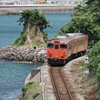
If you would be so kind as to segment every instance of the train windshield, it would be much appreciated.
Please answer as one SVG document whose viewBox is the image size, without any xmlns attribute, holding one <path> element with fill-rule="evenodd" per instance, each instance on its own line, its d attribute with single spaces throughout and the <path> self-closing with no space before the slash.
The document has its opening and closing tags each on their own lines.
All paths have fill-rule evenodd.
<svg viewBox="0 0 100 100">
<path fill-rule="evenodd" d="M 47 44 L 47 48 L 53 48 L 54 45 L 52 44 Z"/>
<path fill-rule="evenodd" d="M 58 45 L 55 45 L 55 49 L 58 49 Z"/>
<path fill-rule="evenodd" d="M 60 48 L 65 49 L 67 49 L 67 45 L 63 44 L 62 45 L 61 43 Z"/>
</svg>

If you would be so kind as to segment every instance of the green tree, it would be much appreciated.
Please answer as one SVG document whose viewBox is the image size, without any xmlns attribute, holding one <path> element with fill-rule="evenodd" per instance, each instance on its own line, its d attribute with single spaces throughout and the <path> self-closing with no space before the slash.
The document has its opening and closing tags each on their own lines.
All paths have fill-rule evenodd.
<svg viewBox="0 0 100 100">
<path fill-rule="evenodd" d="M 39 11 L 35 9 L 34 11 L 30 10 L 24 10 L 21 14 L 21 16 L 18 21 L 20 25 L 22 22 L 23 24 L 24 25 L 28 23 L 29 23 L 31 28 L 32 27 L 35 25 L 39 26 L 42 32 L 44 28 L 45 30 L 46 28 L 51 26 L 49 24 L 50 22 L 46 20 L 45 16 L 39 12 Z"/>
<path fill-rule="evenodd" d="M 75 11 L 76 11 L 72 16 L 72 18 L 70 22 L 62 27 L 60 29 L 56 35 L 56 36 L 62 34 L 68 33 L 81 32 L 87 34 L 88 34 L 89 38 L 89 49 L 90 47 L 88 55 L 89 57 L 89 66 L 88 64 L 90 71 L 91 69 L 92 74 L 95 75 L 98 80 L 99 85 L 100 87 L 100 67 L 98 65 L 100 62 L 100 0 L 89 0 L 85 3 L 87 4 L 83 6 L 84 5 L 77 5 L 79 6 L 75 7 Z"/>
<path fill-rule="evenodd" d="M 88 52 L 89 60 L 89 64 L 88 65 L 90 70 L 91 70 L 94 76 L 95 74 L 98 80 L 100 86 L 100 66 L 97 65 L 100 64 L 100 41 L 98 41 L 93 47 L 93 49 L 92 47 L 89 53 Z"/>
<path fill-rule="evenodd" d="M 92 0 L 89 0 L 85 3 L 90 4 L 94 1 Z M 96 2 L 100 2 L 100 0 L 94 0 Z"/>
<path fill-rule="evenodd" d="M 21 23 L 23 23 L 24 26 L 24 28 L 26 28 L 25 25 L 27 25 L 27 27 L 29 27 L 31 29 L 32 27 L 34 27 L 34 24 L 35 26 L 39 27 L 42 33 L 43 33 L 43 38 L 44 38 L 44 40 L 46 40 L 45 42 L 48 40 L 48 36 L 47 33 L 45 33 L 43 32 L 43 29 L 46 29 L 47 27 L 50 27 L 50 25 L 49 24 L 50 22 L 46 20 L 46 17 L 37 10 L 32 11 L 32 10 L 25 10 L 21 13 L 21 16 L 18 21 L 20 26 Z M 27 25 L 28 24 L 28 25 Z"/>
<path fill-rule="evenodd" d="M 34 33 L 37 33 L 39 31 L 36 29 L 41 29 L 40 30 L 43 35 L 43 38 L 46 43 L 48 40 L 48 34 L 44 32 L 43 33 L 43 29 L 47 29 L 46 28 L 51 26 L 49 24 L 50 22 L 46 20 L 45 16 L 42 14 L 37 10 L 24 10 L 21 14 L 21 16 L 17 22 L 19 22 L 19 26 L 21 24 L 23 24 L 23 32 L 21 32 L 21 36 L 17 39 L 16 38 L 15 42 L 12 44 L 18 46 L 22 46 L 26 40 L 27 38 L 27 34 L 28 36 L 27 32 L 29 32 L 32 28 L 33 26 L 35 29 L 35 31 L 38 31 Z"/>
<path fill-rule="evenodd" d="M 89 45 L 93 39 L 95 43 L 99 41 L 100 39 L 100 2 L 89 0 L 87 1 L 90 2 L 90 1 L 92 2 L 88 4 L 83 6 L 84 5 L 77 5 L 79 6 L 75 7 L 75 11 L 76 11 L 73 15 L 71 21 L 72 22 L 70 22 L 64 26 L 62 27 L 61 28 L 58 32 L 57 35 L 64 34 L 68 32 L 74 33 L 75 32 L 81 32 L 89 35 Z"/>
</svg>

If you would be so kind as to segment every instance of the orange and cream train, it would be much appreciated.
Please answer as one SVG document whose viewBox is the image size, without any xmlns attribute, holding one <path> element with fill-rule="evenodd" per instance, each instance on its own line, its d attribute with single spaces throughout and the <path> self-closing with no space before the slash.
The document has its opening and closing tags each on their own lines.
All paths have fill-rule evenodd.
<svg viewBox="0 0 100 100">
<path fill-rule="evenodd" d="M 46 58 L 47 58 L 49 64 L 53 65 L 60 64 L 65 64 L 67 60 L 71 59 L 72 58 L 76 58 L 74 57 L 80 56 L 86 53 L 87 48 L 88 44 L 88 36 L 82 33 L 68 33 L 57 37 L 53 39 L 48 41 L 47 44 Z"/>
</svg>

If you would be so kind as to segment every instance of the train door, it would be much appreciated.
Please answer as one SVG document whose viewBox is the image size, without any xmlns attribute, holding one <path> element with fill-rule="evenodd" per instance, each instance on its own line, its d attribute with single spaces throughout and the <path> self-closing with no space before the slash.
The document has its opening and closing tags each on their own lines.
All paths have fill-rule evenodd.
<svg viewBox="0 0 100 100">
<path fill-rule="evenodd" d="M 67 56 L 67 44 L 64 43 L 65 44 L 61 43 L 63 44 L 60 44 L 60 48 L 59 52 L 60 50 L 59 55 L 59 59 L 61 59 L 65 60 Z"/>
<path fill-rule="evenodd" d="M 73 53 L 73 41 L 72 41 L 68 43 L 68 57 L 72 55 Z"/>
<path fill-rule="evenodd" d="M 59 44 L 55 44 L 54 49 L 54 58 L 59 58 Z"/>
<path fill-rule="evenodd" d="M 54 44 L 52 43 L 47 43 L 47 47 L 46 58 L 48 58 L 53 59 L 53 55 L 55 54 L 53 54 L 54 48 Z"/>
<path fill-rule="evenodd" d="M 75 39 L 74 42 L 73 46 L 74 50 L 73 49 L 73 54 L 77 52 L 77 47 L 78 49 L 77 43 L 77 39 Z"/>
<path fill-rule="evenodd" d="M 88 45 L 88 36 L 85 37 L 84 49 L 86 50 Z"/>
</svg>

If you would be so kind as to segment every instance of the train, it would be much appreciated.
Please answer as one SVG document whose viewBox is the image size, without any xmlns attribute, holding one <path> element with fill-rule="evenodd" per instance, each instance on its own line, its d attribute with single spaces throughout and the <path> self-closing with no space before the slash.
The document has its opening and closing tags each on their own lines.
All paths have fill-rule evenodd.
<svg viewBox="0 0 100 100">
<path fill-rule="evenodd" d="M 66 64 L 67 61 L 71 59 L 85 54 L 87 50 L 88 42 L 88 35 L 87 35 L 83 33 L 68 33 L 58 36 L 57 37 L 52 39 L 47 42 L 47 45 L 46 56 L 48 64 L 55 65 L 62 64 Z"/>
</svg>

